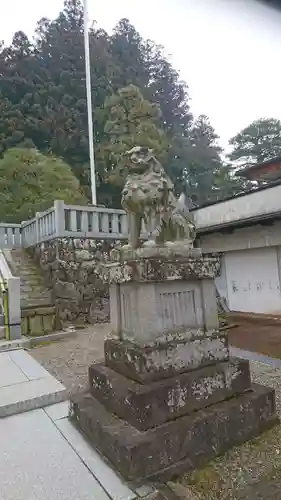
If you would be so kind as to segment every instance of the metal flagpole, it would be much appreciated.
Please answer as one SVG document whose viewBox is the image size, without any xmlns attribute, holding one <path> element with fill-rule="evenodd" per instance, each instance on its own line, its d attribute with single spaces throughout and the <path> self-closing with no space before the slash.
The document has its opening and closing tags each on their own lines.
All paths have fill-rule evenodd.
<svg viewBox="0 0 281 500">
<path fill-rule="evenodd" d="M 89 33 L 88 10 L 88 0 L 84 0 L 84 43 L 85 59 L 86 81 L 87 110 L 88 118 L 89 149 L 90 169 L 92 203 L 95 206 L 97 202 L 96 195 L 96 185 L 95 168 L 94 145 L 93 125 L 92 114 L 92 107 L 91 84 L 90 63 L 89 40 Z"/>
</svg>

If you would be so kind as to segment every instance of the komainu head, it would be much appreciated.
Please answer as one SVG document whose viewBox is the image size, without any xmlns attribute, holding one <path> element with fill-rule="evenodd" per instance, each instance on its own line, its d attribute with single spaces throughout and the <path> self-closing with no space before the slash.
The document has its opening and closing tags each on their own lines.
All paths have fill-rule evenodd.
<svg viewBox="0 0 281 500">
<path fill-rule="evenodd" d="M 130 171 L 138 171 L 138 172 L 147 170 L 151 165 L 151 163 L 156 162 L 156 160 L 153 154 L 153 149 L 146 147 L 140 146 L 136 146 L 131 149 L 125 153 L 128 159 L 127 165 Z"/>
</svg>

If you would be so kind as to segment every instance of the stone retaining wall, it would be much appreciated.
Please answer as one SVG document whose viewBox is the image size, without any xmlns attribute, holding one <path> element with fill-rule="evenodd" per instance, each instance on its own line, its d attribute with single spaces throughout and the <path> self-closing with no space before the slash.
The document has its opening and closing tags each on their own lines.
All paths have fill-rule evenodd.
<svg viewBox="0 0 281 500">
<path fill-rule="evenodd" d="M 48 285 L 52 291 L 54 302 L 58 310 L 59 316 L 63 323 L 88 323 L 105 322 L 109 321 L 109 297 L 108 286 L 103 283 L 101 277 L 101 261 L 116 244 L 116 240 L 101 240 L 66 238 L 61 238 L 48 241 L 37 245 L 29 249 L 29 251 L 36 262 L 40 265 Z"/>
</svg>

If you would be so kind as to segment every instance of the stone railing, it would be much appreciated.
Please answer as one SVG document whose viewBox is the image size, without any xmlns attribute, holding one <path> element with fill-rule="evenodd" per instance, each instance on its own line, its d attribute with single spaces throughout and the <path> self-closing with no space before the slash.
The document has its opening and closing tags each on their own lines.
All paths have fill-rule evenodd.
<svg viewBox="0 0 281 500">
<path fill-rule="evenodd" d="M 67 205 L 61 200 L 55 202 L 53 207 L 43 212 L 37 213 L 34 218 L 19 224 L 0 224 L 0 248 L 9 248 L 30 247 L 42 242 L 52 239 L 66 237 L 82 238 L 105 239 L 125 239 L 128 233 L 127 220 L 127 216 L 123 210 L 89 206 Z"/>
<path fill-rule="evenodd" d="M 0 223 L 0 249 L 21 247 L 21 235 L 22 225 L 20 224 Z"/>
<path fill-rule="evenodd" d="M 0 223 L 0 248 L 30 247 L 37 244 L 51 239 L 67 237 L 117 240 L 127 238 L 128 230 L 127 216 L 123 210 L 92 206 L 67 205 L 62 201 L 55 201 L 54 206 L 42 213 L 37 213 L 33 219 L 17 224 Z M 270 187 L 197 209 L 193 211 L 195 224 L 199 234 L 204 232 L 215 231 L 224 226 L 235 225 L 242 221 L 260 219 L 270 217 L 275 214 L 281 213 L 281 184 Z"/>
</svg>

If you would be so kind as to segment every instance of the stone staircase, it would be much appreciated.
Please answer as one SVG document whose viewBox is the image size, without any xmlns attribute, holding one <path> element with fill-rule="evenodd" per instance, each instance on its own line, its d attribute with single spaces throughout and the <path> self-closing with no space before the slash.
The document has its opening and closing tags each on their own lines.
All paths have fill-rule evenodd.
<svg viewBox="0 0 281 500">
<path fill-rule="evenodd" d="M 22 332 L 23 335 L 43 335 L 57 329 L 56 310 L 51 296 L 51 292 L 45 284 L 40 268 L 38 268 L 28 253 L 23 249 L 14 249 L 12 250 L 5 250 L 5 257 L 14 276 L 20 277 L 21 285 L 21 300 Z"/>
</svg>

